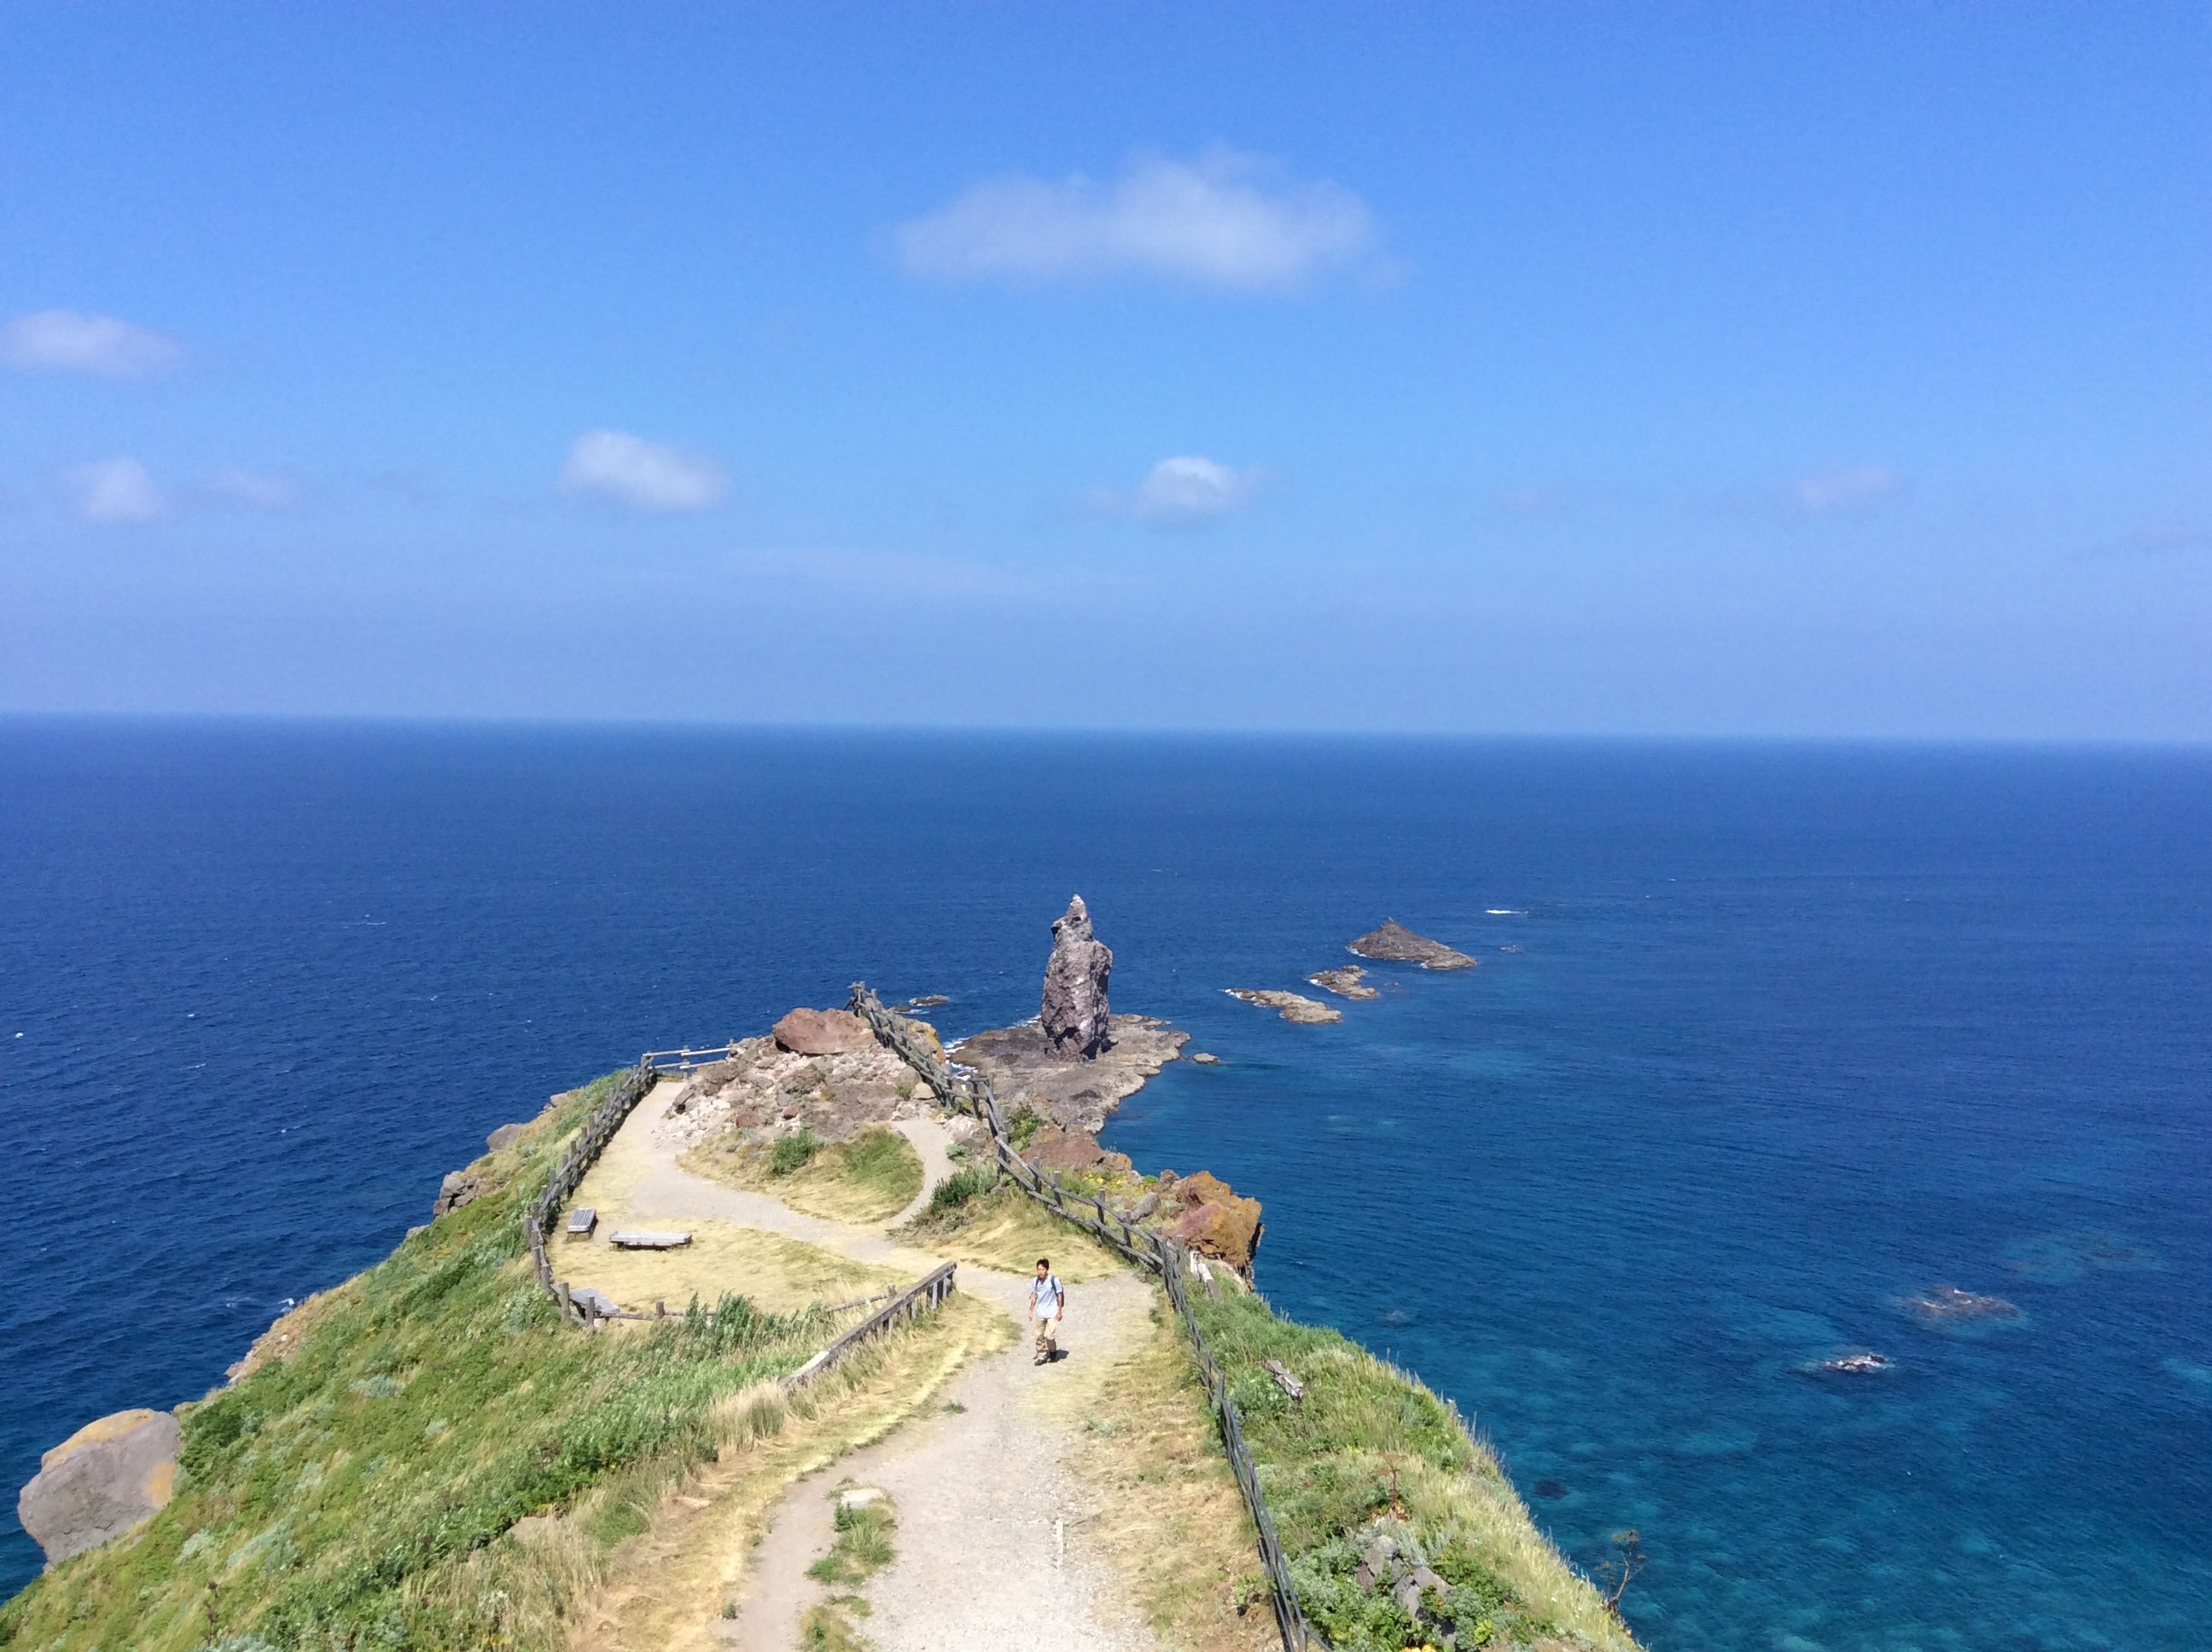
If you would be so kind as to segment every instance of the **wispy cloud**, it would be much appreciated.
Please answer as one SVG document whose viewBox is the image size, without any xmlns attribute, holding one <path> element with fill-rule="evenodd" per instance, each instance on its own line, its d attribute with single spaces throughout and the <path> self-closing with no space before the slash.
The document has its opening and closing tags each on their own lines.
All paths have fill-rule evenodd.
<svg viewBox="0 0 2212 1652">
<path fill-rule="evenodd" d="M 1344 267 L 1369 255 L 1375 240 L 1372 215 L 1356 194 L 1334 183 L 1290 180 L 1273 163 L 1217 148 L 1187 163 L 1154 155 L 1137 158 L 1114 182 L 1103 185 L 1079 174 L 1054 182 L 1018 173 L 972 186 L 939 211 L 897 227 L 890 236 L 897 260 L 912 275 L 946 281 L 1001 279 L 1032 284 L 1135 275 L 1234 293 L 1293 289 L 1327 269 Z"/>
<path fill-rule="evenodd" d="M 573 497 L 599 500 L 653 513 L 696 513 L 714 508 L 726 498 L 729 480 L 720 466 L 702 454 L 653 442 L 620 430 L 599 429 L 580 434 L 571 446 L 560 476 L 560 489 Z"/>
<path fill-rule="evenodd" d="M 1808 515 L 1832 515 L 1869 507 L 1905 489 L 1907 479 L 1896 471 L 1879 465 L 1837 469 L 1807 477 L 1794 483 L 1790 495 L 1796 508 Z"/>
<path fill-rule="evenodd" d="M 185 355 L 182 346 L 165 335 L 118 319 L 58 309 L 22 315 L 0 327 L 0 365 L 25 373 L 75 374 L 118 380 L 145 378 L 168 372 L 181 365 Z"/>
<path fill-rule="evenodd" d="M 1215 523 L 1247 505 L 1264 483 L 1267 473 L 1259 467 L 1239 469 L 1202 456 L 1188 455 L 1166 458 L 1155 464 L 1133 491 L 1108 487 L 1094 489 L 1088 496 L 1090 508 L 1101 516 L 1133 519 L 1158 528 L 1195 528 Z"/>
<path fill-rule="evenodd" d="M 126 456 L 79 465 L 64 472 L 60 479 L 63 499 L 74 515 L 85 523 L 105 526 L 138 526 L 160 521 L 169 514 L 169 502 L 141 461 Z"/>
</svg>

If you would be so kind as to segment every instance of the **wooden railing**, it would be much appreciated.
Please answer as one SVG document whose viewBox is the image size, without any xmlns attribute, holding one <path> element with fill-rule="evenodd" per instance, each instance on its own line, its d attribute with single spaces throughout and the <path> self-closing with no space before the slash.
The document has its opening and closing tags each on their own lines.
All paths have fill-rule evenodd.
<svg viewBox="0 0 2212 1652">
<path fill-rule="evenodd" d="M 658 1073 L 689 1072 L 697 1066 L 731 1059 L 738 1049 L 738 1041 L 732 1040 L 723 1046 L 694 1049 L 689 1047 L 677 1049 L 646 1052 L 641 1058 L 641 1065 Z"/>
<path fill-rule="evenodd" d="M 878 1040 L 916 1072 L 943 1103 L 981 1120 L 989 1130 L 995 1163 L 1024 1193 L 1139 1266 L 1159 1276 L 1186 1334 L 1218 1423 L 1224 1449 L 1252 1518 L 1285 1652 L 1327 1651 L 1327 1643 L 1305 1619 L 1260 1484 L 1257 1468 L 1243 1434 L 1238 1410 L 1189 1303 L 1185 1280 L 1194 1269 L 1188 1248 L 1153 1230 L 1132 1224 L 1097 1197 L 1074 1197 L 1022 1159 L 1008 1138 L 1000 1107 L 987 1075 L 958 1072 L 915 1036 L 906 1021 L 884 1007 L 864 981 L 853 987 L 849 1008 L 868 1023 Z"/>
<path fill-rule="evenodd" d="M 564 1322 L 587 1326 L 597 1314 L 589 1303 L 579 1307 L 567 1282 L 556 1278 L 546 1244 L 559 1218 L 562 1207 L 634 1108 L 657 1082 L 657 1072 L 646 1060 L 619 1078 L 613 1090 L 592 1113 L 550 1179 L 544 1193 L 524 1216 L 526 1239 L 538 1284 L 560 1305 Z"/>
<path fill-rule="evenodd" d="M 895 1296 L 888 1304 L 843 1333 L 781 1382 L 787 1393 L 828 1370 L 864 1340 L 889 1330 L 925 1309 L 939 1307 L 953 1291 L 956 1264 L 948 1261 L 912 1286 Z"/>
</svg>

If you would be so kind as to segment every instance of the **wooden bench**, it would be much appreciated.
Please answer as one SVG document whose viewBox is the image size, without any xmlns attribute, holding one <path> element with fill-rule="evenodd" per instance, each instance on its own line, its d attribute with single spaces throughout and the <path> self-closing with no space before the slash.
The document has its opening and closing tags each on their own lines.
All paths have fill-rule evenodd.
<svg viewBox="0 0 2212 1652">
<path fill-rule="evenodd" d="M 590 1236 L 597 1227 L 598 1217 L 594 1207 L 578 1207 L 571 1212 L 566 1225 L 566 1232 L 571 1237 L 586 1237 Z"/>
<path fill-rule="evenodd" d="M 691 1244 L 692 1236 L 689 1231 L 679 1232 L 617 1230 L 610 1236 L 610 1242 L 617 1248 L 627 1249 L 664 1250 L 682 1248 Z"/>
</svg>

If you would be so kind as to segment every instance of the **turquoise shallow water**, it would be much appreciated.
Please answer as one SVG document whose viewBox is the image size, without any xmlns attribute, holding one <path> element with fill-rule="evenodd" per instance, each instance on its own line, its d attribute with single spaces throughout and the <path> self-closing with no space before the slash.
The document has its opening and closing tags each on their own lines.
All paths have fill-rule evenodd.
<svg viewBox="0 0 2212 1652">
<path fill-rule="evenodd" d="M 0 1146 L 18 1170 L 18 1218 L 0 1233 L 0 1473 L 20 1484 L 42 1449 L 94 1414 L 200 1393 L 280 1305 L 380 1255 L 489 1127 L 649 1044 L 720 1039 L 866 976 L 890 994 L 945 991 L 951 1034 L 1032 1013 L 1049 917 L 1079 888 L 1117 952 L 1116 1003 L 1175 1017 L 1224 1065 L 1170 1069 L 1110 1125 L 1108 1139 L 1148 1167 L 1208 1165 L 1267 1202 L 1261 1283 L 1284 1309 L 1340 1325 L 1451 1393 L 1492 1436 L 1540 1519 L 1584 1564 L 1632 1524 L 1652 1558 L 1626 1605 L 1654 1649 L 2197 1648 L 2212 1643 L 2212 1231 L 2204 1201 L 2212 1100 L 2212 759 L 2178 753 L 951 738 L 16 723 L 0 726 Z M 1295 986 L 1386 912 L 1478 952 L 1482 969 L 1449 976 L 1381 969 L 1385 994 L 1331 1028 L 1296 1029 L 1222 996 L 1224 986 Z M 1978 1326 L 1924 1324 L 1899 1299 L 1944 1283 L 2009 1298 L 2020 1317 Z M 1895 1369 L 1857 1380 L 1802 1369 L 1847 1345 L 1881 1349 Z M 11 1531 L 0 1558 L 19 1582 L 37 1556 Z"/>
</svg>

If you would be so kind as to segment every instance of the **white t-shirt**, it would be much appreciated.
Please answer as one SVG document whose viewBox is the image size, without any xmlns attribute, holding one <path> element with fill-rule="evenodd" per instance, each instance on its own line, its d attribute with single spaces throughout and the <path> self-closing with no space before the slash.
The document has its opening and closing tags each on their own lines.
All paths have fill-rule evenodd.
<svg viewBox="0 0 2212 1652">
<path fill-rule="evenodd" d="M 1030 1309 L 1039 1319 L 1054 1319 L 1060 1316 L 1064 1308 L 1064 1291 L 1056 1276 L 1048 1273 L 1045 1278 L 1033 1281 L 1030 1295 Z"/>
</svg>

